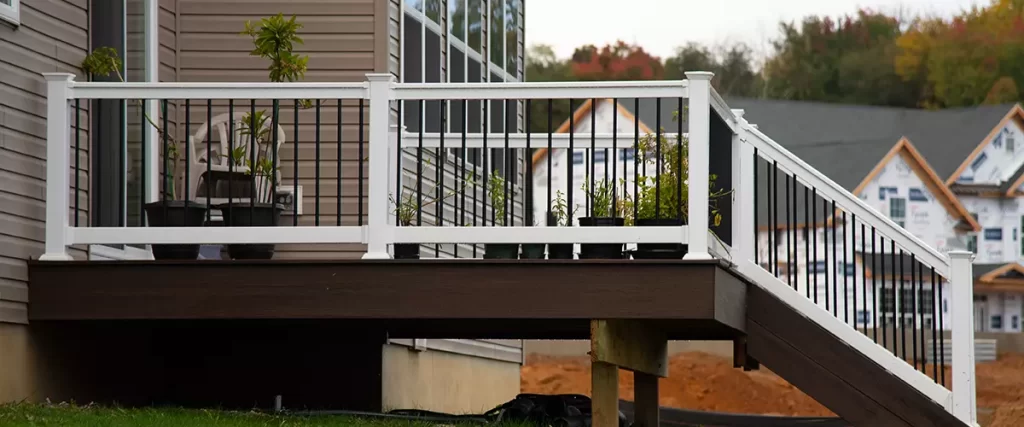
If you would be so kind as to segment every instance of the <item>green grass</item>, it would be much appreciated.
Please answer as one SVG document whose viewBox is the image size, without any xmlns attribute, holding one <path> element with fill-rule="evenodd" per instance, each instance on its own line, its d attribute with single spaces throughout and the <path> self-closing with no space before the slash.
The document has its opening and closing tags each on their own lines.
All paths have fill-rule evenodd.
<svg viewBox="0 0 1024 427">
<path fill-rule="evenodd" d="M 0 405 L 0 427 L 45 427 L 68 426 L 111 427 L 181 427 L 190 426 L 232 427 L 430 427 L 442 424 L 398 419 L 362 418 L 343 416 L 315 416 L 279 415 L 256 412 L 244 412 L 171 408 L 149 408 L 131 409 L 63 404 L 30 404 L 21 403 Z"/>
</svg>

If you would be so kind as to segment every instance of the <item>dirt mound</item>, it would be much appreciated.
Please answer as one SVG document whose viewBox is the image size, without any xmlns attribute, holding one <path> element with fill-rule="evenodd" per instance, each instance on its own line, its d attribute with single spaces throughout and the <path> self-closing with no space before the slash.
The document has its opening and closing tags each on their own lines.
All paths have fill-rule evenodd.
<svg viewBox="0 0 1024 427">
<path fill-rule="evenodd" d="M 675 355 L 670 359 L 669 377 L 661 380 L 658 388 L 661 406 L 698 410 L 739 413 L 806 416 L 834 416 L 831 412 L 797 389 L 769 371 L 765 370 L 746 372 L 732 367 L 731 360 L 704 353 L 694 352 Z M 569 393 L 590 394 L 590 362 L 588 357 L 555 357 L 530 356 L 522 368 L 521 383 L 522 392 L 537 393 Z M 627 400 L 633 400 L 633 374 L 620 370 L 620 397 Z"/>
</svg>

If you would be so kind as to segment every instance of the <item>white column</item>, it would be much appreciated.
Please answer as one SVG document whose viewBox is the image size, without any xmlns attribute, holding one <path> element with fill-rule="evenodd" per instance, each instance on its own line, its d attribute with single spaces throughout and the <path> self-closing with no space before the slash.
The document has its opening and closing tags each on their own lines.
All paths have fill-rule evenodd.
<svg viewBox="0 0 1024 427">
<path fill-rule="evenodd" d="M 689 157 L 688 162 L 689 176 L 688 191 L 688 229 L 689 233 L 688 252 L 684 259 L 711 259 L 708 248 L 710 148 L 710 102 L 711 80 L 714 74 L 710 72 L 687 72 L 688 92 Z"/>
<path fill-rule="evenodd" d="M 746 142 L 747 134 L 747 123 L 743 118 L 744 110 L 732 110 L 737 118 L 737 126 L 738 132 L 733 134 L 732 147 L 732 173 L 733 195 L 732 225 L 733 253 L 743 261 L 753 261 L 756 248 L 756 239 L 753 216 L 754 208 L 754 197 L 753 172 L 754 168 L 753 147 Z"/>
<path fill-rule="evenodd" d="M 962 421 L 973 426 L 977 423 L 975 369 L 973 299 L 973 253 L 966 251 L 949 251 L 951 261 L 950 270 L 951 297 L 950 301 L 952 345 L 953 414 Z"/>
<path fill-rule="evenodd" d="M 391 259 L 386 246 L 393 240 L 390 226 L 388 222 L 390 208 L 389 195 L 389 146 L 391 141 L 390 124 L 390 102 L 393 98 L 392 85 L 395 77 L 387 72 L 383 74 L 367 74 L 369 100 L 369 145 L 368 176 L 369 182 L 368 219 L 366 231 L 367 241 L 367 252 L 363 255 L 363 259 Z"/>
<path fill-rule="evenodd" d="M 145 81 L 150 82 L 159 82 L 159 8 L 156 1 L 145 1 L 144 11 L 146 20 L 145 35 Z M 141 123 L 147 145 L 147 158 L 139 160 L 146 163 L 146 197 L 143 203 L 154 202 L 158 200 L 160 188 L 160 167 L 159 134 L 156 128 L 146 123 Z M 155 100 L 146 100 L 143 108 L 148 116 L 159 123 L 159 102 Z"/>
<path fill-rule="evenodd" d="M 47 152 L 46 167 L 47 176 L 46 183 L 46 192 L 45 253 L 39 258 L 44 261 L 67 260 L 72 259 L 67 252 L 67 230 L 69 226 L 69 200 L 70 144 L 69 103 L 74 75 L 66 73 L 43 73 L 47 83 L 47 125 L 46 148 Z"/>
</svg>

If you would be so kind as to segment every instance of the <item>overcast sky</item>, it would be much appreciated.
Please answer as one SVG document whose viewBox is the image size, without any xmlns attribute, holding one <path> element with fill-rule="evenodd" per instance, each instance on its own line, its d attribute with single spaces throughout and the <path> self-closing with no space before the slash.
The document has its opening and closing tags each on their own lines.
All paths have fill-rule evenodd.
<svg viewBox="0 0 1024 427">
<path fill-rule="evenodd" d="M 586 44 L 602 45 L 619 39 L 639 44 L 655 55 L 663 57 L 671 55 L 675 47 L 693 41 L 711 45 L 741 41 L 749 43 L 758 55 L 763 55 L 770 50 L 769 41 L 778 34 L 778 22 L 793 21 L 808 15 L 838 16 L 853 13 L 860 7 L 878 9 L 894 14 L 902 10 L 912 15 L 922 14 L 948 16 L 974 5 L 989 4 L 988 0 L 674 0 L 533 0 L 525 2 L 527 44 L 548 44 L 553 46 L 559 56 L 568 57 L 575 47 Z"/>
</svg>

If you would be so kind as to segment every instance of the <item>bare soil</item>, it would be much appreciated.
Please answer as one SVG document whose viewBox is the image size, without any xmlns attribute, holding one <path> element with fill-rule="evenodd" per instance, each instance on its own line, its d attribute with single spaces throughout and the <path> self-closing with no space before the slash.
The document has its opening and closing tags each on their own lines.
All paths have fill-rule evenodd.
<svg viewBox="0 0 1024 427">
<path fill-rule="evenodd" d="M 669 377 L 661 380 L 659 390 L 661 406 L 686 409 L 738 413 L 796 416 L 834 416 L 831 412 L 783 379 L 766 369 L 748 372 L 733 367 L 730 359 L 699 352 L 679 353 L 670 359 Z M 976 368 L 977 382 L 977 397 L 982 425 L 988 427 L 1024 426 L 1024 354 L 1003 354 L 997 362 L 979 363 Z M 523 393 L 574 393 L 590 395 L 590 362 L 588 357 L 550 357 L 530 355 L 521 372 L 521 388 Z M 627 400 L 633 400 L 633 379 L 630 373 L 620 370 L 620 397 Z M 951 383 L 950 370 L 946 370 L 946 382 Z"/>
</svg>

